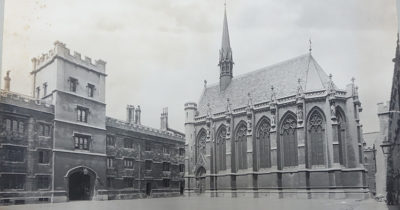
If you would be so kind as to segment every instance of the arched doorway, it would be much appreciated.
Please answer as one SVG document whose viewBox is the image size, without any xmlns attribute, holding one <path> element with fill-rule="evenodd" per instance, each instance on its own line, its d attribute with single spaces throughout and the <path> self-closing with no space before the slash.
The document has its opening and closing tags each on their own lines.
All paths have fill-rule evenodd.
<svg viewBox="0 0 400 210">
<path fill-rule="evenodd" d="M 203 193 L 205 190 L 206 186 L 205 177 L 206 171 L 204 167 L 202 166 L 200 166 L 196 171 L 196 185 L 199 193 Z"/>
<path fill-rule="evenodd" d="M 94 194 L 94 186 L 96 178 L 96 173 L 92 170 L 88 168 L 84 167 L 78 167 L 70 170 L 68 172 L 66 176 L 68 181 L 67 183 L 68 187 L 68 198 L 70 201 L 77 200 L 91 200 Z"/>
</svg>

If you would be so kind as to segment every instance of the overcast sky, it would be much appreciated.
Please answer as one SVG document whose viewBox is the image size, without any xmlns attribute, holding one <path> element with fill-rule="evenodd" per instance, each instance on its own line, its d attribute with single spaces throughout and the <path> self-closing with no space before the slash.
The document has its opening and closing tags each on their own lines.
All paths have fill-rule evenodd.
<svg viewBox="0 0 400 210">
<path fill-rule="evenodd" d="M 67 47 L 93 59 L 102 59 L 107 61 L 107 80 L 106 99 L 108 116 L 125 119 L 125 104 L 142 105 L 142 123 L 159 129 L 159 119 L 162 108 L 168 106 L 170 127 L 183 131 L 184 125 L 184 103 L 188 101 L 198 101 L 203 88 L 203 79 L 213 84 L 219 80 L 218 55 L 221 41 L 224 0 L 42 0 L 6 0 L 5 11 L 3 69 L 12 71 L 12 91 L 31 94 L 31 58 L 38 56 L 52 48 L 54 41 L 59 40 L 66 43 Z M 394 55 L 397 28 L 395 0 L 260 0 L 227 0 L 227 11 L 231 42 L 235 64 L 234 69 L 234 76 L 282 61 L 308 52 L 308 39 L 312 39 L 313 55 L 325 71 L 333 74 L 334 81 L 341 89 L 350 82 L 351 77 L 355 76 L 364 110 L 361 115 L 364 132 L 378 130 L 377 103 L 389 100 L 393 67 L 392 59 Z"/>
</svg>

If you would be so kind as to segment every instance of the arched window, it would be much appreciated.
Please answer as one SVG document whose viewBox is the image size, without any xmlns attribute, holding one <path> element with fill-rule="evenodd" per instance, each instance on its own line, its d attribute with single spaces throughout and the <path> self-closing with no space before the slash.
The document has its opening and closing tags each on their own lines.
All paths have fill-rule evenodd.
<svg viewBox="0 0 400 210">
<path fill-rule="evenodd" d="M 297 140 L 297 122 L 296 118 L 294 114 L 288 114 L 284 119 L 282 122 L 281 133 L 283 150 L 283 165 L 284 167 L 291 166 L 297 166 L 298 164 Z"/>
<path fill-rule="evenodd" d="M 245 123 L 240 123 L 236 131 L 235 139 L 235 143 L 237 150 L 236 149 L 237 153 L 238 167 L 240 169 L 247 169 L 247 135 L 246 137 L 247 128 Z"/>
<path fill-rule="evenodd" d="M 335 158 L 335 162 L 339 162 L 340 164 L 344 164 L 344 157 L 343 159 L 344 153 L 344 149 L 346 138 L 346 123 L 345 118 L 342 112 L 338 109 L 336 109 L 337 125 L 337 130 L 338 144 L 337 148 L 338 152 L 337 151 L 338 156 L 339 157 Z"/>
<path fill-rule="evenodd" d="M 217 145 L 217 171 L 226 170 L 226 140 L 225 142 L 226 134 L 226 130 L 225 126 L 223 126 L 218 129 L 216 137 Z"/>
<path fill-rule="evenodd" d="M 308 121 L 308 130 L 309 134 L 308 137 L 310 145 L 311 151 L 311 164 L 314 165 L 324 165 L 325 161 L 324 149 L 325 141 L 325 121 L 320 111 L 316 110 L 314 110 L 311 114 Z"/>
<path fill-rule="evenodd" d="M 206 152 L 206 139 L 207 135 L 205 130 L 204 129 L 199 132 L 196 141 L 197 139 L 195 147 L 196 160 L 195 158 L 196 163 L 201 164 L 199 165 L 204 165 L 206 160 L 205 158 Z"/>
<path fill-rule="evenodd" d="M 259 143 L 260 164 L 260 168 L 267 168 L 271 167 L 270 142 L 270 132 L 271 126 L 268 120 L 263 118 L 259 124 L 257 131 L 257 136 L 256 136 Z"/>
</svg>

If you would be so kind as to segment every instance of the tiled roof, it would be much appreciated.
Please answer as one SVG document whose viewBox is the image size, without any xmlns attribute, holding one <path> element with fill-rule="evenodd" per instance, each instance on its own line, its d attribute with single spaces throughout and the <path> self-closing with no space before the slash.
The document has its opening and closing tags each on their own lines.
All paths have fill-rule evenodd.
<svg viewBox="0 0 400 210">
<path fill-rule="evenodd" d="M 207 105 L 209 102 L 212 113 L 217 113 L 225 111 L 228 97 L 230 100 L 232 110 L 233 109 L 246 106 L 248 102 L 248 93 L 250 93 L 254 104 L 262 102 L 269 101 L 271 97 L 271 86 L 274 86 L 277 98 L 280 98 L 297 94 L 298 80 L 299 78 L 304 92 L 322 90 L 326 89 L 328 86 L 329 78 L 316 61 L 311 54 L 305 54 L 280 63 L 241 75 L 234 77 L 229 85 L 225 90 L 221 91 L 218 83 L 205 88 L 198 104 L 199 117 L 206 115 L 208 107 Z M 337 90 L 336 86 L 333 87 Z"/>
</svg>

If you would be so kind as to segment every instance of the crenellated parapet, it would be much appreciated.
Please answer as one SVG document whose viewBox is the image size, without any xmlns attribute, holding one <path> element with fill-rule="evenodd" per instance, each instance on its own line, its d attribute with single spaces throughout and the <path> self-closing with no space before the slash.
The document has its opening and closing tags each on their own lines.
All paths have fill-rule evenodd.
<svg viewBox="0 0 400 210">
<path fill-rule="evenodd" d="M 8 91 L 0 91 L 0 103 L 12 105 L 17 106 L 24 108 L 50 113 L 54 113 L 54 106 L 50 104 L 49 104 L 43 100 L 39 100 L 25 95 Z"/>
<path fill-rule="evenodd" d="M 44 53 L 41 55 L 32 59 L 33 68 L 32 73 L 40 70 L 44 67 L 50 63 L 57 57 L 67 61 L 81 66 L 84 68 L 92 70 L 100 73 L 105 74 L 105 70 L 106 62 L 100 59 L 93 62 L 91 58 L 86 56 L 84 57 L 79 53 L 75 51 L 72 55 L 69 48 L 67 48 L 65 44 L 59 41 L 56 41 L 53 48 L 46 53 Z"/>
<path fill-rule="evenodd" d="M 113 118 L 107 117 L 106 120 L 106 126 L 113 127 L 115 127 L 121 129 L 129 130 L 137 132 L 151 135 L 169 139 L 184 142 L 184 136 L 176 134 L 170 131 L 166 131 L 159 129 L 152 128 L 147 126 L 144 126 L 140 124 L 134 124 L 124 121 Z"/>
</svg>

